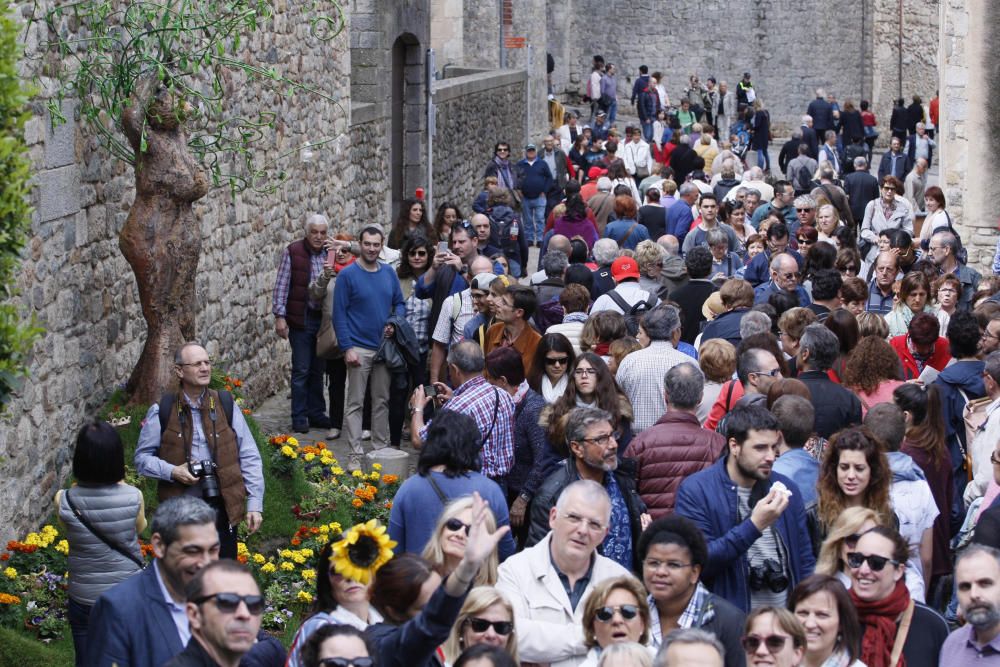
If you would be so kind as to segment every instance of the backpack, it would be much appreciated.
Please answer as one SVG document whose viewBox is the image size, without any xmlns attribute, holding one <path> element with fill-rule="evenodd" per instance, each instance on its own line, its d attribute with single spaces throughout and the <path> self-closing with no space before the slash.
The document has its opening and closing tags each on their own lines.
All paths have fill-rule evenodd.
<svg viewBox="0 0 1000 667">
<path fill-rule="evenodd" d="M 634 305 L 630 306 L 626 300 L 618 293 L 615 288 L 606 293 L 623 312 L 627 330 L 630 336 L 636 336 L 643 316 L 656 305 L 658 298 L 655 294 L 650 294 L 647 300 L 638 302 Z"/>
<path fill-rule="evenodd" d="M 159 418 L 161 434 L 165 431 L 169 418 L 170 413 L 173 408 L 176 398 L 176 393 L 166 393 L 161 396 L 159 403 Z M 223 390 L 218 391 L 221 404 L 231 429 L 233 424 L 234 400 L 230 392 Z"/>
<path fill-rule="evenodd" d="M 547 329 L 553 325 L 562 323 L 564 314 L 562 306 L 557 297 L 538 305 L 533 317 L 536 328 L 539 332 L 544 334 Z"/>
<path fill-rule="evenodd" d="M 804 165 L 800 167 L 795 175 L 793 188 L 797 191 L 809 192 L 812 189 L 811 184 L 813 175 L 807 166 Z"/>
</svg>

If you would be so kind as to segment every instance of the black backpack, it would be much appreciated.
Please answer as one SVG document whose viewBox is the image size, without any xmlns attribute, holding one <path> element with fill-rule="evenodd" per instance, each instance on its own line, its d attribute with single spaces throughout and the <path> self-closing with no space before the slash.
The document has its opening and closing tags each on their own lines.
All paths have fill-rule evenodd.
<svg viewBox="0 0 1000 667">
<path fill-rule="evenodd" d="M 170 413 L 174 406 L 177 395 L 176 393 L 166 393 L 161 396 L 159 403 L 159 418 L 161 434 L 165 431 L 169 418 Z M 233 425 L 234 399 L 230 392 L 223 390 L 219 390 L 219 399 L 231 429 Z"/>
<path fill-rule="evenodd" d="M 630 306 L 626 300 L 614 289 L 606 293 L 623 312 L 627 330 L 630 336 L 636 336 L 643 316 L 656 305 L 658 298 L 656 294 L 650 294 L 647 300 L 638 302 L 634 305 Z"/>
<path fill-rule="evenodd" d="M 812 183 L 813 173 L 809 170 L 807 166 L 803 165 L 798 170 L 795 176 L 795 180 L 793 187 L 796 192 L 809 192 L 812 188 Z"/>
</svg>

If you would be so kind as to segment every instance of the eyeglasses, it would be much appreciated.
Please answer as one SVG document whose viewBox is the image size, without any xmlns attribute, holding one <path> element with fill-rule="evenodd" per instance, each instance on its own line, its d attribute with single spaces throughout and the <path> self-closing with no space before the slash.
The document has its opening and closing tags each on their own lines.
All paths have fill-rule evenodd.
<svg viewBox="0 0 1000 667">
<path fill-rule="evenodd" d="M 248 595 L 242 596 L 235 593 L 222 592 L 200 597 L 192 601 L 198 606 L 209 600 L 214 599 L 216 607 L 221 613 L 231 614 L 236 612 L 241 602 L 245 603 L 248 611 L 251 615 L 256 616 L 260 615 L 263 611 L 265 604 L 263 596 L 259 595 Z"/>
<path fill-rule="evenodd" d="M 509 153 L 509 148 L 499 148 L 495 151 L 498 153 Z"/>
<path fill-rule="evenodd" d="M 201 360 L 196 362 L 184 363 L 180 363 L 176 365 L 183 367 L 203 367 L 201 366 L 212 367 L 212 360 Z"/>
<path fill-rule="evenodd" d="M 677 572 L 693 565 L 690 563 L 683 563 L 676 561 L 663 561 L 648 559 L 642 562 L 645 567 L 653 571 L 658 571 L 665 568 L 672 572 Z"/>
<path fill-rule="evenodd" d="M 594 375 L 595 377 L 597 373 L 596 369 L 590 368 L 579 368 L 574 370 L 574 375 L 578 377 L 584 377 Z"/>
<path fill-rule="evenodd" d="M 749 635 L 741 638 L 741 645 L 748 654 L 756 653 L 762 643 L 764 644 L 768 652 L 773 655 L 782 650 L 790 637 L 781 635 L 770 635 L 766 637 L 761 637 L 754 635 Z"/>
<path fill-rule="evenodd" d="M 775 377 L 781 374 L 780 368 L 776 368 L 769 371 L 753 371 L 748 374 L 763 375 L 771 377 Z"/>
<path fill-rule="evenodd" d="M 356 657 L 352 658 L 334 657 L 321 659 L 319 662 L 319 667 L 373 667 L 375 661 L 370 657 Z"/>
<path fill-rule="evenodd" d="M 497 635 L 506 636 L 512 633 L 514 629 L 513 622 L 509 621 L 488 621 L 490 620 L 474 617 L 469 617 L 468 623 L 472 630 L 477 633 L 484 633 L 492 626 Z"/>
<path fill-rule="evenodd" d="M 608 622 L 612 620 L 616 612 L 619 613 L 624 620 L 629 620 L 633 619 L 638 615 L 639 611 L 636 605 L 627 604 L 613 607 L 609 606 L 601 607 L 596 610 L 596 619 L 601 622 Z"/>
<path fill-rule="evenodd" d="M 452 518 L 447 520 L 444 525 L 446 529 L 452 532 L 458 532 L 464 529 L 465 534 L 469 535 L 471 527 L 470 525 L 463 522 L 457 518 Z"/>
<path fill-rule="evenodd" d="M 881 189 L 884 191 L 891 191 L 895 192 L 895 187 L 892 185 L 885 184 L 887 185 L 883 185 Z"/>
<path fill-rule="evenodd" d="M 568 363 L 568 356 L 564 356 L 560 357 L 545 357 L 545 364 L 551 366 L 560 365 L 564 365 Z"/>
<path fill-rule="evenodd" d="M 607 434 L 601 435 L 591 438 L 581 438 L 580 442 L 588 442 L 596 444 L 599 446 L 604 446 L 608 444 L 611 440 L 615 438 L 614 433 L 609 433 Z"/>
<path fill-rule="evenodd" d="M 566 522 L 572 526 L 578 526 L 585 523 L 588 530 L 595 532 L 599 532 L 605 529 L 604 525 L 592 519 L 587 519 L 575 513 L 567 513 L 563 515 L 559 514 Z"/>
<path fill-rule="evenodd" d="M 789 272 L 791 273 L 777 274 L 785 280 L 797 279 L 801 274 L 798 272 Z"/>
<path fill-rule="evenodd" d="M 427 256 L 428 252 L 425 250 L 412 250 L 408 252 L 408 255 L 412 257 L 414 256 L 423 257 Z"/>
<path fill-rule="evenodd" d="M 883 570 L 887 564 L 891 564 L 895 566 L 899 566 L 899 561 L 893 559 L 875 555 L 865 555 L 858 552 L 851 552 L 847 554 L 848 566 L 852 569 L 858 569 L 867 561 L 869 568 L 875 572 L 879 572 Z"/>
<path fill-rule="evenodd" d="M 812 208 L 798 208 L 795 210 L 799 213 L 809 212 L 815 210 Z"/>
</svg>

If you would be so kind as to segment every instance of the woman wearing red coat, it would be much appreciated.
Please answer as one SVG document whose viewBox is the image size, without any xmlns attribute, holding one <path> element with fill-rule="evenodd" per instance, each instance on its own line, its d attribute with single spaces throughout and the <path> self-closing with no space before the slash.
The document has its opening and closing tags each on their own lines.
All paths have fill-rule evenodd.
<svg viewBox="0 0 1000 667">
<path fill-rule="evenodd" d="M 940 324 L 934 314 L 927 312 L 921 312 L 914 316 L 908 327 L 907 333 L 890 339 L 890 344 L 899 356 L 903 366 L 905 380 L 917 378 L 928 365 L 938 371 L 943 370 L 951 358 L 948 339 L 939 336 Z"/>
</svg>

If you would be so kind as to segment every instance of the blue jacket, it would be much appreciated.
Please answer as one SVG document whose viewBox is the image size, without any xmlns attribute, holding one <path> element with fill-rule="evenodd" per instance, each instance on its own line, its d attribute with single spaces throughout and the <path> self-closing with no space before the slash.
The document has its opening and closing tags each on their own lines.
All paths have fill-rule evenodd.
<svg viewBox="0 0 1000 667">
<path fill-rule="evenodd" d="M 739 308 L 721 314 L 706 324 L 702 334 L 702 343 L 714 338 L 720 338 L 726 340 L 736 346 L 742 338 L 739 330 L 743 317 L 750 310 L 747 308 Z"/>
<path fill-rule="evenodd" d="M 791 449 L 775 460 L 772 470 L 792 479 L 798 487 L 805 507 L 817 502 L 817 491 L 816 487 L 820 470 L 819 462 L 811 455 L 802 449 Z"/>
<path fill-rule="evenodd" d="M 963 412 L 967 398 L 971 400 L 982 397 L 986 394 L 982 376 L 985 365 L 983 361 L 975 360 L 957 361 L 939 373 L 934 383 L 940 393 L 940 403 L 945 429 L 946 440 L 951 456 L 953 467 L 956 471 L 960 467 L 963 461 L 962 451 L 967 447 L 965 425 Z M 961 392 L 966 393 L 964 398 Z"/>
<path fill-rule="evenodd" d="M 685 237 L 689 232 L 694 219 L 691 209 L 691 205 L 684 200 L 679 199 L 666 210 L 666 227 L 667 233 L 675 236 L 678 240 L 679 247 L 682 246 Z"/>
<path fill-rule="evenodd" d="M 747 267 L 744 278 L 748 281 L 755 287 L 770 280 L 770 267 L 771 253 L 768 249 L 763 252 L 759 253 L 752 259 Z M 801 272 L 804 261 L 800 254 L 796 251 L 789 248 L 785 251 L 796 259 Z"/>
<path fill-rule="evenodd" d="M 529 163 L 527 159 L 523 159 L 514 167 L 517 173 L 518 185 L 525 198 L 533 199 L 548 192 L 554 184 L 554 177 L 546 162 L 539 157 L 533 163 Z"/>
<path fill-rule="evenodd" d="M 772 294 L 782 291 L 773 281 L 768 281 L 754 288 L 754 304 L 767 303 Z M 811 302 L 809 295 L 802 286 L 797 286 L 796 291 L 799 301 L 799 306 L 803 307 L 808 306 Z"/>
<path fill-rule="evenodd" d="M 89 619 L 87 664 L 93 667 L 109 667 L 113 664 L 123 667 L 160 667 L 185 649 L 159 585 L 154 567 L 150 566 L 109 589 L 99 597 L 92 608 Z"/>
<path fill-rule="evenodd" d="M 739 522 L 737 488 L 726 471 L 727 454 L 711 466 L 687 478 L 681 483 L 676 499 L 675 512 L 692 520 L 702 531 L 708 543 L 708 561 L 703 572 L 703 579 L 712 592 L 724 598 L 747 613 L 750 609 L 749 562 L 746 555 L 749 548 L 761 535 L 749 517 Z M 770 479 L 756 486 L 751 499 L 765 496 L 773 482 L 780 481 L 793 490 L 788 507 L 774 525 L 787 554 L 790 579 L 789 591 L 800 581 L 813 573 L 815 562 L 802 496 L 794 492 L 795 482 L 773 470 Z"/>
</svg>

